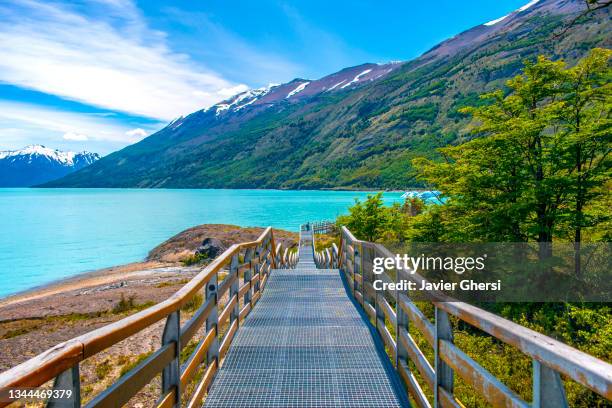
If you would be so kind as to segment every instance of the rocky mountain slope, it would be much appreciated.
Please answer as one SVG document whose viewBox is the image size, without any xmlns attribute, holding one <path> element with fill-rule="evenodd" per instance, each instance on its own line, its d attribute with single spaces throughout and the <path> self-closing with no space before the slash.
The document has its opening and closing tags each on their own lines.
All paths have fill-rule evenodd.
<svg viewBox="0 0 612 408">
<path fill-rule="evenodd" d="M 583 0 L 534 0 L 509 15 L 475 27 L 443 42 L 418 58 L 408 62 L 384 64 L 369 64 L 348 68 L 318 80 L 296 79 L 286 84 L 251 90 L 211 107 L 175 120 L 162 130 L 138 143 L 110 155 L 91 166 L 52 183 L 47 186 L 109 187 L 147 187 L 190 188 L 205 187 L 248 188 L 404 188 L 417 185 L 410 166 L 410 159 L 416 156 L 436 154 L 434 148 L 466 139 L 466 119 L 459 111 L 459 107 L 481 103 L 478 94 L 503 86 L 507 79 L 519 73 L 525 59 L 533 59 L 540 54 L 564 59 L 570 64 L 586 54 L 592 47 L 612 47 L 610 10 L 602 10 L 582 20 L 560 37 L 554 35 L 584 8 Z"/>
<path fill-rule="evenodd" d="M 79 153 L 55 150 L 39 145 L 31 145 L 19 150 L 11 151 L 0 151 L 0 187 L 24 187 L 31 186 L 47 182 L 64 176 L 70 173 L 90 165 L 100 159 L 100 156 L 96 153 L 83 152 Z"/>
</svg>

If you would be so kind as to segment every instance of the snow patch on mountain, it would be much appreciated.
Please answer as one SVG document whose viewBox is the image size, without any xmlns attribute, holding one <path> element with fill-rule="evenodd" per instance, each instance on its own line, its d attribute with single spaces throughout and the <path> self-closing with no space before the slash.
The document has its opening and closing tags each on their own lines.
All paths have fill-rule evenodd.
<svg viewBox="0 0 612 408">
<path fill-rule="evenodd" d="M 25 156 L 29 156 L 30 163 L 34 157 L 41 157 L 46 158 L 50 161 L 54 161 L 67 166 L 74 166 L 75 156 L 80 155 L 84 156 L 87 161 L 93 162 L 99 158 L 98 154 L 86 152 L 77 153 L 71 151 L 65 152 L 55 149 L 51 149 L 41 145 L 29 145 L 22 149 L 10 151 L 0 151 L 0 159 L 15 158 Z"/>
<path fill-rule="evenodd" d="M 507 14 L 497 19 L 489 21 L 489 22 L 483 24 L 486 26 L 492 26 L 502 21 L 507 18 L 510 14 Z"/>
<path fill-rule="evenodd" d="M 286 98 L 289 98 L 294 95 L 304 90 L 310 83 L 311 82 L 306 82 L 302 83 L 290 92 L 287 94 Z"/>
<path fill-rule="evenodd" d="M 343 89 L 349 86 L 354 83 L 358 82 L 361 77 L 367 74 L 372 71 L 372 69 L 368 69 L 358 74 L 349 82 L 343 85 L 340 89 Z"/>
<path fill-rule="evenodd" d="M 517 8 L 517 12 L 521 12 L 526 10 L 534 5 L 540 1 L 538 0 L 532 0 L 526 4 L 518 9 Z"/>
<path fill-rule="evenodd" d="M 492 26 L 504 20 L 508 17 L 513 14 L 519 13 L 528 9 L 540 1 L 538 0 L 532 0 L 528 2 L 528 3 L 514 11 L 513 12 L 496 19 L 495 19 L 483 24 L 483 25 L 488 26 Z"/>
<path fill-rule="evenodd" d="M 234 96 L 234 97 L 212 106 L 209 108 L 203 110 L 204 113 L 211 109 L 215 108 L 215 115 L 218 116 L 222 113 L 231 109 L 231 111 L 236 112 L 253 103 L 270 92 L 270 90 L 277 86 L 277 84 L 269 84 L 268 86 L 254 89 L 250 89 Z"/>
<path fill-rule="evenodd" d="M 335 84 L 326 91 L 331 91 L 337 87 L 347 81 L 345 79 Z"/>
</svg>

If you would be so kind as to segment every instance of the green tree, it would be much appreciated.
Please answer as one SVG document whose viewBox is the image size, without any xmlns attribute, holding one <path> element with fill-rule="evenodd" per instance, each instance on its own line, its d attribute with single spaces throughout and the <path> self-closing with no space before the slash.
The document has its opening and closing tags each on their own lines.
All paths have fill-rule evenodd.
<svg viewBox="0 0 612 408">
<path fill-rule="evenodd" d="M 363 202 L 357 199 L 355 201 L 355 205 L 350 208 L 348 216 L 340 217 L 337 222 L 341 225 L 345 225 L 359 238 L 370 241 L 374 241 L 381 235 L 387 224 L 387 212 L 382 199 L 382 193 L 378 193 L 374 195 L 368 195 L 366 200 Z"/>
<path fill-rule="evenodd" d="M 478 137 L 464 144 L 440 149 L 445 160 L 441 162 L 419 159 L 413 161 L 422 179 L 442 191 L 449 199 L 445 209 L 447 222 L 452 222 L 455 237 L 468 240 L 507 241 L 533 240 L 541 243 L 540 258 L 549 258 L 553 238 L 567 235 L 561 228 L 569 225 L 575 231 L 574 238 L 579 237 L 581 227 L 594 225 L 595 217 L 587 224 L 584 207 L 587 203 L 601 198 L 607 191 L 602 185 L 609 176 L 609 163 L 608 159 L 610 136 L 609 109 L 610 105 L 609 66 L 610 51 L 597 49 L 573 68 L 565 69 L 563 62 L 554 62 L 540 56 L 535 63 L 526 62 L 524 73 L 506 82 L 510 91 L 507 95 L 501 90 L 482 96 L 490 102 L 483 106 L 466 108 L 462 111 L 473 114 L 474 122 L 472 132 Z"/>
<path fill-rule="evenodd" d="M 589 211 L 588 203 L 599 200 L 610 191 L 602 187 L 610 175 L 610 142 L 612 135 L 612 127 L 610 117 L 611 103 L 611 72 L 608 65 L 612 51 L 603 49 L 595 49 L 574 67 L 564 71 L 564 95 L 558 102 L 556 108 L 559 130 L 563 140 L 563 149 L 566 154 L 564 165 L 568 171 L 571 205 L 567 206 L 568 223 L 576 249 L 576 274 L 580 277 L 580 246 L 583 239 L 582 232 L 584 228 L 591 227 L 603 222 L 609 211 Z"/>
</svg>

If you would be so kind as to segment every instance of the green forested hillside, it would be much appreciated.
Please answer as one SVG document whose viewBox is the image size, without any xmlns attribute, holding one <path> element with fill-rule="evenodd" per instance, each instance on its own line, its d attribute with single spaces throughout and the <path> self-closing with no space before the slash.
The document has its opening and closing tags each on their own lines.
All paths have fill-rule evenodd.
<svg viewBox="0 0 612 408">
<path fill-rule="evenodd" d="M 436 147 L 459 143 L 470 138 L 468 120 L 460 111 L 461 106 L 482 104 L 478 94 L 504 86 L 505 80 L 519 73 L 525 59 L 533 60 L 540 54 L 556 59 L 564 58 L 570 65 L 595 46 L 611 48 L 610 10 L 605 9 L 581 19 L 559 38 L 555 35 L 566 22 L 576 16 L 583 1 L 575 0 L 558 10 L 556 1 L 542 0 L 537 9 L 519 13 L 506 26 L 487 35 L 479 34 L 492 28 L 479 26 L 443 43 L 417 59 L 403 64 L 384 77 L 343 92 L 322 92 L 297 102 L 281 101 L 262 109 L 246 109 L 224 115 L 214 115 L 209 111 L 199 111 L 136 144 L 108 156 L 90 167 L 47 185 L 80 187 L 253 188 L 314 189 L 331 188 L 377 188 L 396 189 L 419 186 L 410 163 L 414 157 L 434 157 Z"/>
</svg>

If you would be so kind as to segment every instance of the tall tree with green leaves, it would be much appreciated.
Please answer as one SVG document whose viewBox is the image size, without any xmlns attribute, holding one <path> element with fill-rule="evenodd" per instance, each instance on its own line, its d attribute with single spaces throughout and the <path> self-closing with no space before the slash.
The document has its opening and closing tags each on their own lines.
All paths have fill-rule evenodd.
<svg viewBox="0 0 612 408">
<path fill-rule="evenodd" d="M 612 72 L 609 65 L 612 51 L 605 49 L 595 49 L 575 66 L 563 72 L 564 91 L 563 96 L 557 103 L 556 114 L 560 133 L 563 139 L 563 149 L 566 153 L 565 164 L 568 177 L 571 204 L 567 206 L 567 210 L 572 237 L 576 250 L 576 275 L 580 276 L 580 249 L 583 239 L 582 232 L 584 228 L 600 223 L 610 215 L 606 212 L 588 210 L 588 204 L 609 193 L 605 186 L 606 181 L 610 179 L 611 162 L 610 157 L 612 134 L 612 122 L 610 113 L 612 108 Z"/>
<path fill-rule="evenodd" d="M 463 239 L 481 241 L 521 241 L 530 240 L 540 242 L 540 259 L 551 257 L 552 239 L 566 235 L 568 228 L 574 232 L 573 240 L 580 242 L 582 228 L 592 225 L 599 220 L 586 215 L 585 206 L 609 193 L 604 184 L 610 177 L 610 50 L 595 49 L 574 67 L 566 70 L 563 61 L 552 61 L 542 56 L 535 62 L 526 62 L 523 74 L 507 81 L 508 93 L 500 90 L 482 96 L 490 103 L 483 106 L 464 108 L 474 119 L 472 132 L 478 137 L 464 144 L 440 149 L 444 159 L 441 163 L 419 158 L 413 162 L 424 180 L 450 197 L 445 210 L 447 223 L 452 223 L 452 229 Z"/>
</svg>

